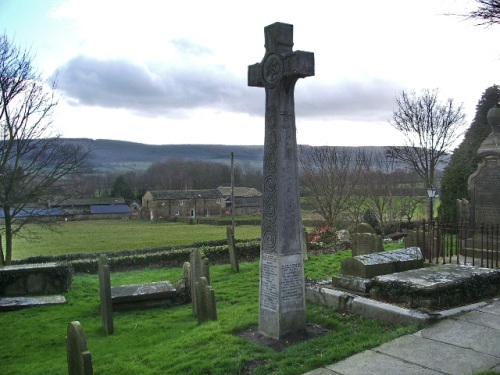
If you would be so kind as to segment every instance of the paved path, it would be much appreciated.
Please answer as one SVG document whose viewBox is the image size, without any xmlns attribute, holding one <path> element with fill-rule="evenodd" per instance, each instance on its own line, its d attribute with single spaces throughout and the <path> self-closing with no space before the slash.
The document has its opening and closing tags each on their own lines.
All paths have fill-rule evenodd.
<svg viewBox="0 0 500 375">
<path fill-rule="evenodd" d="M 440 375 L 444 374 L 455 375 L 473 375 L 482 371 L 491 370 L 500 373 L 500 299 L 496 299 L 487 305 L 472 311 L 443 320 L 428 327 L 414 334 L 401 337 L 388 343 L 355 355 L 339 362 L 308 372 L 307 375 Z"/>
</svg>

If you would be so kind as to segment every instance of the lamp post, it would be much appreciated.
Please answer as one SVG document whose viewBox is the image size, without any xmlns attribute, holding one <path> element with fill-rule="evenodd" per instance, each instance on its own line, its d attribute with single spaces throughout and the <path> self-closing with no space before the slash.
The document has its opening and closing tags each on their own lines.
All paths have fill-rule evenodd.
<svg viewBox="0 0 500 375">
<path fill-rule="evenodd" d="M 433 206 L 433 201 L 437 196 L 437 190 L 433 185 L 429 185 L 431 186 L 427 188 L 427 192 L 429 200 L 429 223 L 432 223 L 434 214 L 433 216 L 434 211 Z"/>
</svg>

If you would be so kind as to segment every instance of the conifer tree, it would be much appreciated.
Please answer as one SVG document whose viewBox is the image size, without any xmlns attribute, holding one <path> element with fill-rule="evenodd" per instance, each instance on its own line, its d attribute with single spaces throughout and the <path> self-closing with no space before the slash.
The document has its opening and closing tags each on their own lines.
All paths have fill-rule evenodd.
<svg viewBox="0 0 500 375">
<path fill-rule="evenodd" d="M 500 86 L 494 85 L 485 90 L 476 107 L 476 114 L 460 145 L 454 150 L 449 164 L 445 170 L 441 182 L 440 196 L 441 204 L 438 210 L 439 221 L 457 223 L 457 205 L 456 200 L 464 198 L 471 199 L 468 195 L 468 177 L 476 170 L 479 159 L 477 156 L 477 151 L 482 143 L 490 133 L 491 130 L 487 122 L 487 111 L 500 102 Z"/>
</svg>

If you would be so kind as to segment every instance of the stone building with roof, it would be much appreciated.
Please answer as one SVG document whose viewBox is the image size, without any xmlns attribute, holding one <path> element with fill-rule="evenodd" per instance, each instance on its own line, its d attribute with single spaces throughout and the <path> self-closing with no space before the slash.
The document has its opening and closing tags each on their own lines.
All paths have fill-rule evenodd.
<svg viewBox="0 0 500 375">
<path fill-rule="evenodd" d="M 195 218 L 216 216 L 220 216 L 231 212 L 231 187 L 220 187 L 215 189 L 191 190 L 152 190 L 145 193 L 142 199 L 142 218 L 152 220 L 166 218 Z M 234 192 L 236 207 L 235 213 L 239 215 L 259 213 L 262 201 L 262 195 L 258 190 L 251 188 L 242 188 L 238 187 Z"/>
</svg>

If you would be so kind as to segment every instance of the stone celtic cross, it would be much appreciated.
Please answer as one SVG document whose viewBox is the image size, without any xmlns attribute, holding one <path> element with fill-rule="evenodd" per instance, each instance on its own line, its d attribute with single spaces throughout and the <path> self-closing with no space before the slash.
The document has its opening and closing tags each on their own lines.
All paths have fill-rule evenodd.
<svg viewBox="0 0 500 375">
<path fill-rule="evenodd" d="M 296 132 L 294 104 L 294 87 L 298 79 L 314 75 L 314 53 L 293 50 L 293 24 L 276 23 L 265 27 L 265 44 L 266 52 L 262 62 L 249 66 L 248 75 L 248 86 L 264 87 L 266 92 L 265 134 L 264 149 L 264 172 L 260 272 L 259 311 L 259 332 L 274 339 L 280 339 L 289 333 L 306 330 L 305 292 L 301 235 L 303 237 L 300 210 Z"/>
</svg>

